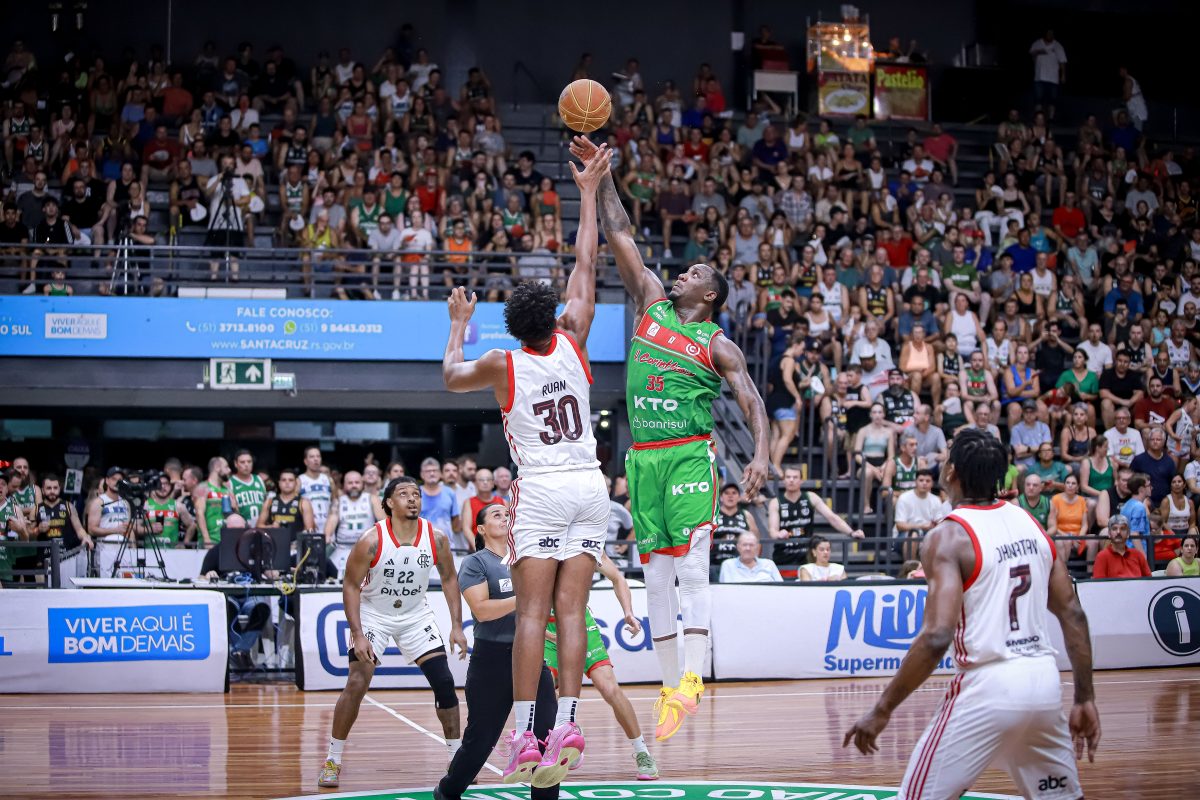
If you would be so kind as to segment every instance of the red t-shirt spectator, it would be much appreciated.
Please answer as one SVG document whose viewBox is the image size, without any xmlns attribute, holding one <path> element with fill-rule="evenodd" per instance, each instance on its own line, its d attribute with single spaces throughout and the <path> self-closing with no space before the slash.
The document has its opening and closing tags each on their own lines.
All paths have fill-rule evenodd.
<svg viewBox="0 0 1200 800">
<path fill-rule="evenodd" d="M 924 148 L 928 156 L 936 161 L 944 163 L 948 161 L 953 147 L 956 141 L 954 137 L 947 133 L 943 133 L 938 136 L 930 136 L 924 139 Z"/>
<path fill-rule="evenodd" d="M 887 252 L 890 265 L 895 268 L 902 269 L 909 266 L 914 243 L 910 237 L 905 236 L 898 240 L 879 245 Z"/>
<path fill-rule="evenodd" d="M 693 143 L 690 141 L 684 143 L 684 154 L 686 158 L 696 160 L 706 164 L 708 160 L 709 145 L 702 141 L 698 143 Z"/>
<path fill-rule="evenodd" d="M 1145 555 L 1136 548 L 1126 547 L 1124 554 L 1117 554 L 1111 546 L 1103 549 L 1097 554 L 1094 565 L 1093 578 L 1128 578 L 1149 577 L 1151 573 Z"/>
<path fill-rule="evenodd" d="M 726 108 L 726 102 L 722 91 L 718 86 L 705 91 L 705 96 L 707 104 L 707 110 L 713 114 L 718 115 L 724 112 Z"/>
<path fill-rule="evenodd" d="M 163 115 L 170 118 L 186 119 L 192 110 L 194 103 L 193 95 L 185 88 L 169 86 L 162 91 L 163 102 Z"/>
<path fill-rule="evenodd" d="M 179 144 L 177 140 L 169 138 L 162 140 L 153 137 L 145 146 L 143 150 L 143 162 L 157 169 L 163 169 L 176 163 L 179 157 Z"/>
<path fill-rule="evenodd" d="M 1152 400 L 1148 394 L 1144 396 L 1134 404 L 1132 411 L 1133 420 L 1140 420 L 1152 426 L 1157 425 L 1164 425 L 1176 408 L 1176 404 L 1173 399 L 1164 395 L 1157 401 Z"/>
<path fill-rule="evenodd" d="M 1086 222 L 1083 212 L 1078 208 L 1068 208 L 1064 206 L 1058 208 L 1053 212 L 1052 221 L 1053 226 L 1061 231 L 1066 238 L 1073 239 L 1085 228 Z"/>
</svg>

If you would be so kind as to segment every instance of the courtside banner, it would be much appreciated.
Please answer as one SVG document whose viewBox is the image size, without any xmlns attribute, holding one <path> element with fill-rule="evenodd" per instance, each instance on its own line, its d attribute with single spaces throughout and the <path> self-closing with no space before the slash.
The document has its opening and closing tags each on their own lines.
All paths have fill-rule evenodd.
<svg viewBox="0 0 1200 800">
<path fill-rule="evenodd" d="M 301 599 L 298 632 L 304 669 L 296 671 L 298 684 L 304 690 L 343 689 L 348 675 L 348 630 L 341 592 L 305 594 Z M 618 678 L 623 682 L 653 682 L 661 680 L 661 673 L 647 631 L 645 592 L 639 588 L 632 588 L 633 608 L 642 625 L 641 633 L 631 634 L 625 630 L 622 611 L 612 590 L 597 588 L 592 591 L 589 603 Z M 372 688 L 423 688 L 429 685 L 418 667 L 409 664 L 394 644 L 379 655 L 382 663 L 376 668 Z M 430 590 L 426 596 L 445 640 L 448 636 L 450 619 L 444 595 L 439 591 Z M 454 654 L 450 659 L 450 667 L 458 687 L 464 686 L 467 663 Z M 463 601 L 464 631 L 469 643 L 473 642 L 473 625 L 469 608 Z"/>
<path fill-rule="evenodd" d="M 441 361 L 450 327 L 445 304 L 440 302 L 372 302 L 191 298 L 47 297 L 18 295 L 6 297 L 0 307 L 0 356 L 138 358 L 200 358 L 241 357 L 316 360 Z M 587 346 L 590 359 L 595 362 L 622 362 L 625 357 L 625 310 L 623 304 L 598 304 Z M 503 303 L 479 303 L 467 329 L 464 351 L 466 359 L 478 358 L 490 349 L 516 347 L 518 342 L 507 334 L 503 319 Z"/>
<path fill-rule="evenodd" d="M 883 582 L 858 583 L 853 582 L 810 585 L 714 585 L 712 628 L 715 676 L 719 679 L 779 679 L 889 676 L 895 673 L 922 624 L 927 590 L 926 585 Z M 1200 664 L 1200 580 L 1151 578 L 1136 580 L 1089 581 L 1077 584 L 1078 597 L 1088 616 L 1096 670 Z M 1070 669 L 1058 620 L 1049 614 L 1046 627 L 1061 671 Z M 950 650 L 936 672 L 946 674 L 954 671 Z"/>
<path fill-rule="evenodd" d="M 224 597 L 218 592 L 194 590 L 50 590 L 5 592 L 0 604 L 0 691 L 9 693 L 174 692 L 223 692 L 225 684 L 228 648 Z"/>
</svg>

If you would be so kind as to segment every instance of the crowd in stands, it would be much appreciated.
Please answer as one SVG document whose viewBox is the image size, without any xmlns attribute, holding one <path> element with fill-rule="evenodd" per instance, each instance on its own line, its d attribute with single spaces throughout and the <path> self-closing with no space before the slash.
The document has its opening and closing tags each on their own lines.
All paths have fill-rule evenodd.
<svg viewBox="0 0 1200 800">
<path fill-rule="evenodd" d="M 140 278 L 118 291 L 162 295 L 172 292 L 170 269 L 143 246 L 187 243 L 189 230 L 205 234 L 193 243 L 221 247 L 211 263 L 210 279 L 256 279 L 254 274 L 239 275 L 239 255 L 266 239 L 275 248 L 298 248 L 306 293 L 367 298 L 429 298 L 430 288 L 466 285 L 499 300 L 517 279 L 553 280 L 561 272 L 556 254 L 565 247 L 560 200 L 553 181 L 537 171 L 535 153 L 508 147 L 487 74 L 472 67 L 462 87 L 448 87 L 437 64 L 423 48 L 404 53 L 390 48 L 372 62 L 359 62 L 349 49 L 318 54 L 312 69 L 303 70 L 277 45 L 260 62 L 250 42 L 225 58 L 210 41 L 190 64 L 168 64 L 157 47 L 144 60 L 127 51 L 119 62 L 70 60 L 60 65 L 39 65 L 18 40 L 10 51 L 0 135 L 4 150 L 0 258 L 8 271 L 19 270 L 20 291 L 50 294 L 115 291 L 111 277 L 117 249 L 101 250 L 99 259 L 69 259 L 70 246 L 127 243 Z M 431 251 L 448 251 L 431 270 Z"/>
<path fill-rule="evenodd" d="M 1191 188 L 1200 178 L 1197 150 L 1150 140 L 1125 109 L 1088 116 L 1073 128 L 1012 108 L 997 126 L 986 172 L 975 187 L 960 185 L 959 142 L 938 124 L 914 129 L 885 149 L 868 120 L 780 119 L 780 108 L 765 94 L 742 119 L 731 114 L 718 76 L 704 64 L 689 83 L 664 82 L 652 98 L 632 58 L 614 89 L 610 129 L 614 176 L 642 242 L 663 260 L 710 261 L 729 279 L 731 296 L 718 321 L 737 342 L 763 342 L 772 463 L 783 479 L 762 532 L 731 485 L 722 499 L 713 568 L 733 579 L 772 579 L 783 572 L 759 556 L 757 538 L 772 539 L 774 560 L 805 580 L 833 580 L 845 575 L 814 542 L 815 528 L 863 538 L 845 517 L 887 513 L 896 555 L 912 560 L 921 536 L 946 512 L 935 481 L 951 441 L 965 426 L 982 429 L 1010 444 L 1012 464 L 1002 491 L 1059 539 L 1056 553 L 1080 575 L 1135 576 L 1165 567 L 1193 572 L 1200 478 L 1200 203 Z M 337 270 L 341 296 L 385 295 L 392 269 L 391 297 L 423 297 L 439 281 L 417 250 L 475 248 L 516 260 L 512 277 L 491 278 L 479 288 L 499 300 L 515 278 L 553 278 L 553 254 L 565 246 L 558 193 L 526 153 L 511 163 L 485 74 L 476 70 L 455 97 L 423 50 L 410 59 L 388 52 L 368 69 L 344 50 L 303 74 L 275 47 L 261 67 L 245 45 L 223 62 L 209 46 L 186 72 L 131 60 L 115 81 L 102 63 L 65 70 L 50 91 L 48 138 L 18 101 L 7 108 L 3 131 L 15 195 L 0 231 L 62 229 L 47 176 L 72 187 L 63 204 L 90 202 L 94 213 L 70 233 L 109 242 L 122 214 L 146 215 L 144 182 L 171 179 L 171 226 L 198 224 L 189 203 L 219 212 L 220 164 L 234 164 L 233 196 L 241 209 L 261 194 L 264 174 L 280 174 L 281 241 L 308 247 L 304 271 Z M 838 478 L 862 484 L 861 508 L 848 509 L 802 487 L 804 471 L 784 464 L 794 454 L 831 461 Z M 451 513 L 476 489 L 460 468 L 452 481 L 430 463 L 427 490 L 441 481 L 457 494 Z M 322 253 L 345 242 L 388 254 L 364 260 Z M 447 284 L 474 279 L 465 255 L 461 267 L 441 276 Z M 258 122 L 269 112 L 281 117 L 268 132 Z M 589 77 L 591 59 L 584 57 L 573 77 Z M 179 128 L 163 140 L 161 120 Z"/>
</svg>

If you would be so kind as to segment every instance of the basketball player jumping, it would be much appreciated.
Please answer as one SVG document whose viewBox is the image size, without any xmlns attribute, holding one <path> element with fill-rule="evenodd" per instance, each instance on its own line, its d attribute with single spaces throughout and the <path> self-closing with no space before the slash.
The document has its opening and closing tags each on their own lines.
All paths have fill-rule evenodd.
<svg viewBox="0 0 1200 800">
<path fill-rule="evenodd" d="M 1100 722 L 1094 699 L 1091 650 L 1087 620 L 1075 594 L 1065 564 L 1056 558 L 1054 544 L 1027 511 L 995 498 L 1008 464 L 1006 448 L 987 432 L 969 429 L 957 433 L 941 478 L 955 510 L 928 534 L 921 549 L 928 590 L 922 627 L 897 673 L 872 709 L 845 735 L 844 746 L 852 741 L 864 755 L 877 751 L 876 738 L 886 726 L 893 710 L 928 678 L 952 643 L 957 671 L 936 715 L 915 746 L 897 800 L 944 800 L 962 795 L 991 762 L 1007 771 L 1023 797 L 1050 800 L 1083 798 L 1075 762 L 1086 747 L 1091 761 L 1100 738 Z M 1074 703 L 1068 722 L 1062 711 L 1060 680 L 1045 618 L 1047 607 L 1060 621 L 1074 677 Z"/>
<path fill-rule="evenodd" d="M 763 402 L 748 372 L 742 351 L 723 336 L 713 317 L 729 295 L 726 278 L 708 264 L 694 264 L 679 277 L 667 294 L 659 277 L 645 266 L 612 179 L 606 171 L 599 188 L 600 218 L 624 285 L 641 314 L 632 339 L 627 366 L 627 409 L 634 443 L 625 460 L 637 545 L 644 569 L 651 634 L 664 679 L 657 705 L 656 739 L 665 740 L 676 734 L 686 715 L 696 713 L 704 688 L 701 677 L 707 651 L 711 605 L 708 557 L 718 503 L 719 484 L 712 439 L 712 403 L 719 395 L 723 377 L 729 384 L 754 436 L 755 452 L 741 479 L 748 500 L 753 498 L 766 480 L 768 460 L 768 422 Z M 588 164 L 598 155 L 596 145 L 577 135 L 571 146 L 572 153 Z M 682 611 L 684 631 L 684 671 L 681 677 L 675 620 Z"/>
<path fill-rule="evenodd" d="M 450 333 L 443 364 L 444 384 L 452 393 L 491 389 L 502 410 L 505 434 L 520 475 L 511 488 L 509 560 L 516 593 L 516 628 L 513 653 L 514 704 L 517 724 L 509 743 L 510 759 L 502 777 L 506 784 L 529 780 L 535 788 L 557 785 L 584 749 L 584 739 L 574 718 L 582 683 L 586 645 L 584 615 L 592 577 L 607 534 L 609 503 L 590 422 L 590 370 L 585 344 L 595 313 L 596 194 L 601 175 L 608 171 L 607 149 L 601 161 L 592 161 L 581 173 L 572 162 L 570 166 L 581 193 L 580 226 L 577 235 L 576 262 L 567 284 L 565 310 L 555 318 L 559 293 L 536 280 L 519 284 L 504 307 L 505 327 L 523 346 L 516 351 L 491 350 L 475 361 L 465 362 L 462 343 L 477 300 L 458 287 L 449 298 Z M 537 687 L 543 664 L 544 634 L 552 605 L 557 612 L 560 695 L 555 723 L 542 753 L 533 732 Z"/>
<path fill-rule="evenodd" d="M 350 633 L 349 674 L 346 687 L 337 701 L 328 753 L 319 777 L 318 787 L 338 787 L 344 745 L 380 659 L 378 654 L 394 641 L 407 661 L 417 663 L 434 692 L 436 711 L 452 758 L 461 743 L 458 701 L 443 639 L 426 598 L 431 568 L 437 569 L 451 618 L 450 647 L 465 659 L 468 649 L 461 622 L 461 599 L 448 539 L 421 516 L 420 485 L 411 477 L 399 477 L 387 483 L 383 505 L 387 516 L 364 534 L 354 546 L 346 564 L 343 588 L 344 607 Z"/>
</svg>

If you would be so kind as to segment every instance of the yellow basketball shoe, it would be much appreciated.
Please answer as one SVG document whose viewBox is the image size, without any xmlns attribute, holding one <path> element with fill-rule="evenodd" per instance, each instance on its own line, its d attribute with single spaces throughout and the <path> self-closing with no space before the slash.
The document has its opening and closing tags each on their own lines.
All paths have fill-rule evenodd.
<svg viewBox="0 0 1200 800">
<path fill-rule="evenodd" d="M 660 691 L 660 695 L 654 706 L 654 710 L 657 716 L 656 735 L 656 741 L 665 741 L 674 735 L 680 728 L 687 713 L 675 696 L 679 690 L 664 685 Z"/>
<path fill-rule="evenodd" d="M 339 781 L 341 765 L 330 759 L 325 761 L 319 776 L 318 782 L 318 786 L 322 788 L 335 788 L 339 786 Z"/>
<path fill-rule="evenodd" d="M 702 680 L 698 675 L 692 672 L 684 672 L 679 688 L 674 691 L 673 698 L 689 715 L 697 713 L 701 697 L 705 690 Z"/>
</svg>

